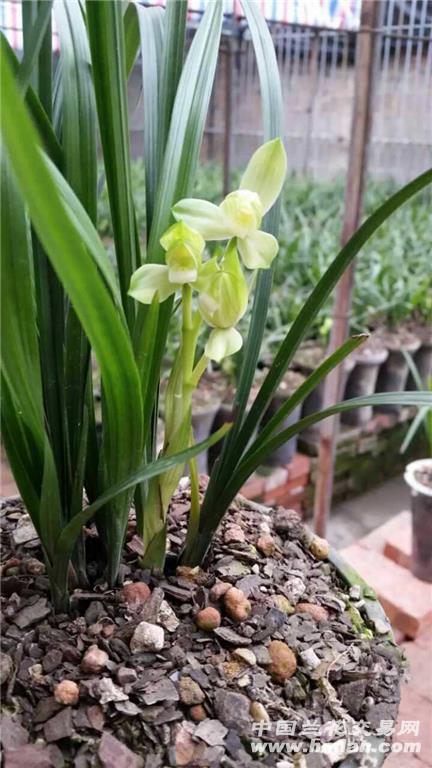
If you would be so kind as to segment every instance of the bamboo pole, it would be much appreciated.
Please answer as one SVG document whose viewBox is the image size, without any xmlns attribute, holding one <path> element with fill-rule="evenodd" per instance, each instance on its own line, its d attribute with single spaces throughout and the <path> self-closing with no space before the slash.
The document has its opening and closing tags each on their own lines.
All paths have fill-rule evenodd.
<svg viewBox="0 0 432 768">
<path fill-rule="evenodd" d="M 371 99 L 373 82 L 375 30 L 377 23 L 379 4 L 376 0 L 362 0 L 360 28 L 358 35 L 355 78 L 355 85 L 345 200 L 344 217 L 340 243 L 345 244 L 358 227 L 361 217 L 367 148 L 371 117 Z M 333 417 L 322 422 L 320 430 L 318 467 L 314 506 L 314 529 L 318 535 L 325 536 L 332 496 L 335 452 L 339 428 L 339 417 Z M 333 319 L 328 352 L 332 352 L 343 343 L 348 336 L 354 274 L 354 264 L 350 265 L 337 285 L 333 312 Z M 338 366 L 326 378 L 324 392 L 324 408 L 334 404 L 341 398 L 342 366 Z"/>
</svg>

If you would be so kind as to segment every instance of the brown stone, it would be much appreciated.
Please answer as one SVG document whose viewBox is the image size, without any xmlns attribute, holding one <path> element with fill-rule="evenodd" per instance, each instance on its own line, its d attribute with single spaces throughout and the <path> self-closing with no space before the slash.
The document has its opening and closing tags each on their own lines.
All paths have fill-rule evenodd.
<svg viewBox="0 0 432 768">
<path fill-rule="evenodd" d="M 276 544 L 274 540 L 271 536 L 267 534 L 262 534 L 259 538 L 257 542 L 257 549 L 263 554 L 268 557 L 273 554 L 276 548 Z"/>
<path fill-rule="evenodd" d="M 109 658 L 107 653 L 99 648 L 95 645 L 91 645 L 85 654 L 81 662 L 81 670 L 86 673 L 95 674 L 100 672 L 105 668 Z"/>
<path fill-rule="evenodd" d="M 284 613 L 288 615 L 294 613 L 294 608 L 290 601 L 283 595 L 278 594 L 273 596 L 273 602 L 276 608 Z"/>
<path fill-rule="evenodd" d="M 318 536 L 314 536 L 309 546 L 310 551 L 314 556 L 317 560 L 323 560 L 328 557 L 330 548 L 327 540 Z"/>
<path fill-rule="evenodd" d="M 137 606 L 143 604 L 149 597 L 151 593 L 148 585 L 143 582 L 133 582 L 124 586 L 121 592 L 121 600 L 131 606 Z"/>
<path fill-rule="evenodd" d="M 251 610 L 251 604 L 242 591 L 232 586 L 224 595 L 224 606 L 227 613 L 233 620 L 239 622 L 244 621 L 249 617 Z"/>
<path fill-rule="evenodd" d="M 204 701 L 205 695 L 199 685 L 189 676 L 180 677 L 179 686 L 179 694 L 181 702 L 189 706 L 200 704 Z"/>
<path fill-rule="evenodd" d="M 62 680 L 54 689 L 54 697 L 57 702 L 63 705 L 76 705 L 79 699 L 79 687 L 76 682 L 69 680 Z"/>
<path fill-rule="evenodd" d="M 216 602 L 221 599 L 226 592 L 230 589 L 232 585 L 229 582 L 217 581 L 211 589 L 209 595 L 211 600 Z"/>
<path fill-rule="evenodd" d="M 221 623 L 221 616 L 218 610 L 211 607 L 207 607 L 198 612 L 195 617 L 195 622 L 197 626 L 201 629 L 205 631 L 210 631 L 214 629 L 219 627 Z"/>
<path fill-rule="evenodd" d="M 191 707 L 189 711 L 190 717 L 196 722 L 201 722 L 207 718 L 207 714 L 204 708 L 200 703 Z"/>
<path fill-rule="evenodd" d="M 273 679 L 278 682 L 282 683 L 293 676 L 296 670 L 297 666 L 296 658 L 293 652 L 286 643 L 278 640 L 273 640 L 270 644 L 268 648 L 271 659 L 271 663 L 269 667 L 269 671 Z"/>
<path fill-rule="evenodd" d="M 322 606 L 316 604 L 306 603 L 298 603 L 296 606 L 295 611 L 301 613 L 305 613 L 311 616 L 316 622 L 327 621 L 328 619 L 328 613 L 326 609 Z"/>
<path fill-rule="evenodd" d="M 268 713 L 263 704 L 257 701 L 251 701 L 249 712 L 252 719 L 256 722 L 269 722 L 270 720 Z"/>
</svg>

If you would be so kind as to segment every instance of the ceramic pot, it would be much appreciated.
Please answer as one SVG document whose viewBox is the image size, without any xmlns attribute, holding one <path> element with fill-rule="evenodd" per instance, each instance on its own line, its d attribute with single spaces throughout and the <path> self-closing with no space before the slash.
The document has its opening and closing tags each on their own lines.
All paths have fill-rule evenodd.
<svg viewBox="0 0 432 768">
<path fill-rule="evenodd" d="M 412 535 L 411 572 L 418 578 L 424 581 L 432 583 L 432 459 L 422 459 L 410 463 L 406 468 L 404 478 L 410 489 L 411 493 Z"/>
<path fill-rule="evenodd" d="M 344 396 L 345 400 L 356 397 L 372 395 L 376 389 L 376 385 L 381 365 L 385 362 L 388 356 L 388 351 L 376 340 L 372 338 L 355 351 L 350 357 L 354 365 L 347 379 Z M 341 421 L 346 424 L 353 426 L 362 426 L 371 420 L 373 414 L 373 410 L 372 406 L 367 406 L 363 408 L 359 408 L 343 413 L 341 417 Z"/>
</svg>

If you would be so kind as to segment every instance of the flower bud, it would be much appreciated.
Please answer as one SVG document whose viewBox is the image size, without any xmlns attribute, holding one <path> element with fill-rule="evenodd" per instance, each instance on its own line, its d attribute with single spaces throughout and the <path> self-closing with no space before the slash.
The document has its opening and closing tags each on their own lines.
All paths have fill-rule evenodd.
<svg viewBox="0 0 432 768">
<path fill-rule="evenodd" d="M 240 265 L 235 246 L 230 246 L 220 265 L 214 263 L 214 267 L 210 274 L 202 282 L 202 286 L 199 296 L 199 307 L 202 318 L 212 327 L 224 329 L 233 327 L 246 311 L 248 298 L 248 287 Z"/>
<path fill-rule="evenodd" d="M 263 207 L 259 195 L 255 192 L 245 189 L 232 192 L 228 195 L 221 204 L 220 207 L 223 212 L 231 222 L 237 237 L 243 238 L 257 230 L 261 223 L 263 212 Z"/>
<path fill-rule="evenodd" d="M 165 233 L 159 241 L 166 252 L 166 263 L 168 267 L 168 278 L 170 282 L 182 285 L 186 283 L 192 283 L 197 279 L 199 267 L 200 267 L 202 254 L 205 246 L 205 241 L 199 233 L 191 228 L 184 221 L 179 221 L 170 227 Z"/>
</svg>

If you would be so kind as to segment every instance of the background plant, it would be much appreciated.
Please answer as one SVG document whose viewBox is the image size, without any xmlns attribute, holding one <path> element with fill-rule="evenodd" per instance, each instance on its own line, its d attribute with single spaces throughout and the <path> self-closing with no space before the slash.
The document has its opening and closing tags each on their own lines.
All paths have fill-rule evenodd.
<svg viewBox="0 0 432 768">
<path fill-rule="evenodd" d="M 2 132 L 6 152 L 2 157 L 2 270 L 2 421 L 3 437 L 16 482 L 42 541 L 56 609 L 67 606 L 67 575 L 71 559 L 82 583 L 86 578 L 84 525 L 94 517 L 104 548 L 108 583 L 116 583 L 130 506 L 134 495 L 138 530 L 163 531 L 161 507 L 150 498 L 152 478 L 190 460 L 202 449 L 221 437 L 220 433 L 199 446 L 189 447 L 190 434 L 185 432 L 174 453 L 167 449 L 156 459 L 159 381 L 169 327 L 179 308 L 173 297 L 138 308 L 128 293 L 132 274 L 142 264 L 164 264 L 165 253 L 159 240 L 173 222 L 172 207 L 192 192 L 217 58 L 223 11 L 221 0 L 209 3 L 185 60 L 184 43 L 187 7 L 185 0 L 168 1 L 166 12 L 131 4 L 126 7 L 115 0 L 94 0 L 82 6 L 73 0 L 55 4 L 62 53 L 54 69 L 51 48 L 51 2 L 24 4 L 24 56 L 21 63 L 2 39 Z M 306 418 L 278 434 L 281 421 L 364 337 L 351 338 L 308 378 L 252 442 L 251 438 L 300 343 L 312 327 L 344 269 L 383 222 L 408 199 L 432 181 L 431 171 L 416 179 L 381 205 L 327 267 L 289 328 L 249 412 L 247 406 L 266 325 L 272 282 L 272 270 L 261 270 L 257 278 L 233 412 L 233 424 L 216 465 L 201 510 L 192 498 L 193 526 L 182 560 L 191 564 L 202 561 L 221 518 L 243 483 L 268 454 L 302 428 L 350 407 L 383 402 L 430 404 L 429 392 L 390 394 L 343 403 Z M 242 1 L 256 53 L 262 93 L 265 141 L 281 136 L 281 94 L 276 60 L 270 35 L 255 3 Z M 133 194 L 127 107 L 127 77 L 141 47 L 144 103 L 145 231 L 140 233 Z M 98 179 L 96 157 L 97 125 L 100 137 L 114 241 L 114 265 L 96 230 Z M 101 377 L 101 431 L 96 431 L 90 357 L 93 352 Z M 277 237 L 280 212 L 280 200 L 266 213 L 262 229 Z M 84 488 L 90 503 L 82 509 Z"/>
</svg>

